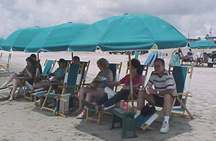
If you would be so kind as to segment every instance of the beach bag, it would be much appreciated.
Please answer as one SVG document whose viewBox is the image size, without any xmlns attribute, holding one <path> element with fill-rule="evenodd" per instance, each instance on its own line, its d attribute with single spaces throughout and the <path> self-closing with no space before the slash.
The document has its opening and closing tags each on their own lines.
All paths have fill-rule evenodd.
<svg viewBox="0 0 216 141">
<path fill-rule="evenodd" d="M 145 105 L 141 111 L 141 115 L 145 116 L 154 114 L 156 111 L 155 107 L 151 106 L 148 104 L 146 105 Z"/>
</svg>

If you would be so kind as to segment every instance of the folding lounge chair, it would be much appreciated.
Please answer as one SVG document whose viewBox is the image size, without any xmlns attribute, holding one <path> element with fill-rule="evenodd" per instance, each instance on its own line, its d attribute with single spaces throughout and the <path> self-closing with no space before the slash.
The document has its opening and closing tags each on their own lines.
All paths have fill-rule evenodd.
<svg viewBox="0 0 216 141">
<path fill-rule="evenodd" d="M 177 95 L 174 100 L 173 111 L 173 112 L 182 113 L 184 116 L 185 112 L 186 112 L 191 119 L 193 119 L 193 117 L 189 110 L 187 109 L 186 104 L 188 97 L 192 96 L 191 95 L 190 88 L 191 78 L 192 80 L 193 67 L 187 66 L 175 66 L 172 68 L 170 68 L 170 74 L 171 72 L 175 80 L 176 84 L 177 91 Z"/>
<path fill-rule="evenodd" d="M 150 52 L 148 55 L 148 56 L 145 62 L 144 63 L 145 66 L 149 66 L 149 67 L 153 66 L 154 62 L 158 55 L 157 52 Z"/>
<path fill-rule="evenodd" d="M 49 73 L 50 75 L 53 70 L 56 63 L 56 60 L 46 60 L 43 67 L 42 76 L 46 76 L 45 77 L 49 75 Z"/>
<path fill-rule="evenodd" d="M 12 53 L 9 53 L 8 57 L 7 62 L 6 64 L 0 64 L 0 77 L 4 76 L 3 77 L 10 75 L 10 64 L 12 56 Z"/>
<path fill-rule="evenodd" d="M 173 66 L 175 67 L 170 67 L 169 71 L 173 76 L 176 83 L 177 94 L 178 95 L 174 96 L 173 107 L 172 113 L 180 112 L 184 114 L 186 112 L 191 119 L 193 119 L 193 117 L 189 110 L 187 109 L 186 105 L 187 99 L 190 95 L 189 86 L 190 86 L 190 82 L 192 77 L 193 67 L 183 66 Z M 140 124 L 141 124 L 142 129 L 146 129 L 159 117 L 159 113 L 160 115 L 162 110 L 161 108 L 156 113 L 150 116 L 146 116 L 146 117 L 141 115 L 141 116 L 137 118 L 137 122 Z M 162 107 L 162 105 L 157 105 L 157 102 L 156 105 L 157 107 Z"/>
<path fill-rule="evenodd" d="M 80 87 L 85 84 L 86 78 L 90 63 L 90 61 L 84 62 L 86 61 L 81 61 L 80 64 L 80 70 L 77 82 L 78 88 L 78 89 L 82 88 Z"/>
<path fill-rule="evenodd" d="M 77 80 L 78 74 L 80 70 L 80 65 L 78 64 L 69 64 L 67 68 L 67 71 L 65 75 L 64 84 L 61 86 L 59 86 L 57 87 L 61 89 L 61 93 L 56 93 L 52 86 L 51 85 L 48 91 L 45 95 L 42 95 L 43 96 L 45 96 L 45 98 L 41 108 L 43 110 L 47 110 L 52 112 L 56 115 L 63 115 L 68 113 L 61 112 L 59 108 L 61 101 L 65 101 L 65 99 L 69 100 L 74 95 L 77 90 Z M 53 100 L 55 101 L 54 105 L 55 103 L 54 107 L 48 107 L 47 105 L 49 100 Z M 68 107 L 67 107 L 68 109 L 70 108 Z M 40 95 L 41 97 L 41 93 Z M 68 104 L 67 106 L 69 106 Z M 69 105 L 69 102 L 68 103 Z"/>
<path fill-rule="evenodd" d="M 100 111 L 96 111 L 96 109 L 95 108 L 85 107 L 85 119 L 87 120 L 91 120 L 95 121 L 99 124 L 100 124 L 104 114 L 110 114 L 108 115 L 112 114 L 110 112 Z M 109 66 L 111 70 L 113 73 L 113 75 L 114 81 L 118 81 L 119 79 L 119 78 L 121 71 L 122 66 L 122 62 L 118 63 L 119 64 L 115 63 L 111 63 Z M 116 91 L 117 89 L 117 87 L 114 87 L 113 90 Z M 96 118 L 94 117 L 95 115 L 96 113 Z M 93 116 L 90 115 L 93 114 Z"/>
</svg>

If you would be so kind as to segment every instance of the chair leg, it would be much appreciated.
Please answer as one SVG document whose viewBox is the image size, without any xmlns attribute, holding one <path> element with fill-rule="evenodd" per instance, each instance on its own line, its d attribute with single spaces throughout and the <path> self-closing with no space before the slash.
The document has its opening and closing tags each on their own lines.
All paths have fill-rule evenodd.
<svg viewBox="0 0 216 141">
<path fill-rule="evenodd" d="M 87 121 L 89 117 L 89 112 L 88 108 L 85 108 L 85 120 Z"/>
<path fill-rule="evenodd" d="M 46 96 L 41 107 L 41 110 L 44 106 L 45 107 L 46 102 L 48 98 L 48 96 Z"/>
<path fill-rule="evenodd" d="M 192 115 L 185 105 L 179 98 L 178 95 L 176 98 L 177 100 L 185 110 L 189 116 L 191 120 L 192 118 L 193 120 L 193 116 Z"/>
<path fill-rule="evenodd" d="M 102 116 L 103 116 L 103 112 L 101 111 L 98 112 L 98 116 L 97 123 L 100 124 L 101 124 Z"/>
</svg>

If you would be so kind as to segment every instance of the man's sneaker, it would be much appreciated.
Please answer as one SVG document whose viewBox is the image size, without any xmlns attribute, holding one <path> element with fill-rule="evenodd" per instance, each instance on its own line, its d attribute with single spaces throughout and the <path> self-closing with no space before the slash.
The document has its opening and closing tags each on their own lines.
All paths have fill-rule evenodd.
<svg viewBox="0 0 216 141">
<path fill-rule="evenodd" d="M 13 97 L 11 95 L 10 98 L 7 100 L 12 101 L 13 99 Z"/>
<path fill-rule="evenodd" d="M 80 111 L 82 112 L 75 118 L 80 119 L 84 119 L 84 115 L 85 115 L 84 111 Z"/>
<path fill-rule="evenodd" d="M 165 133 L 163 134 L 168 133 L 169 129 L 169 123 L 167 121 L 163 121 L 162 128 L 161 126 L 160 133 Z"/>
<path fill-rule="evenodd" d="M 106 111 L 111 109 L 115 107 L 115 104 L 107 107 L 105 107 L 102 109 Z"/>
</svg>

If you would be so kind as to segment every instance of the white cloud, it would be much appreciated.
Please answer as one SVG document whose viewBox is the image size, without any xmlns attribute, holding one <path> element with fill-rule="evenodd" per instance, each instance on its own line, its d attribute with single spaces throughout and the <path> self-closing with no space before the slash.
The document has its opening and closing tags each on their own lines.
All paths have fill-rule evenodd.
<svg viewBox="0 0 216 141">
<path fill-rule="evenodd" d="M 214 13 L 216 12 L 215 4 L 216 4 L 213 0 L 147 0 L 0 0 L 0 10 L 1 12 L 0 17 L 1 21 L 0 26 L 0 35 L 5 37 L 10 33 L 19 28 L 29 27 L 34 26 L 47 26 L 67 22 L 85 22 L 90 23 L 103 18 L 110 16 L 117 15 L 125 13 L 147 13 L 153 15 L 158 16 L 166 20 L 175 26 L 186 35 L 187 35 L 189 32 L 190 36 L 200 35 L 204 35 L 209 32 L 211 27 L 214 33 L 216 33 L 216 21 Z"/>
</svg>

